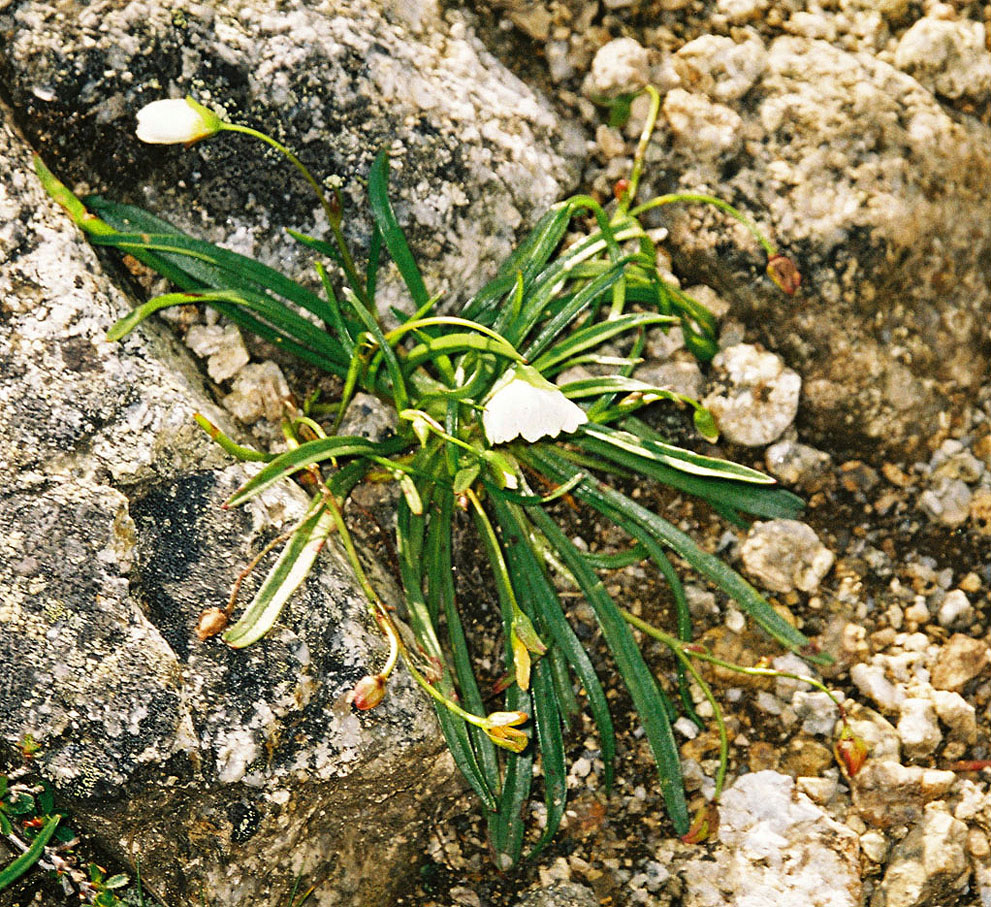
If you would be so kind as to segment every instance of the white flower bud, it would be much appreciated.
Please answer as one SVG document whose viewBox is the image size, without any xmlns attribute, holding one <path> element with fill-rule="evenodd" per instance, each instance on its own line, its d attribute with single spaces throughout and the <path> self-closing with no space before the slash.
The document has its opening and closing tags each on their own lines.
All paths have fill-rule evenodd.
<svg viewBox="0 0 991 907">
<path fill-rule="evenodd" d="M 154 144 L 190 144 L 214 134 L 220 129 L 221 120 L 216 114 L 189 98 L 184 99 L 165 99 L 152 102 L 144 106 L 137 114 L 137 137 L 144 142 Z"/>
<path fill-rule="evenodd" d="M 508 371 L 493 389 L 483 410 L 482 421 L 486 436 L 492 445 L 508 442 L 519 436 L 530 442 L 546 437 L 556 437 L 562 432 L 571 433 L 588 421 L 586 413 L 534 369 L 528 366 L 517 366 Z"/>
</svg>

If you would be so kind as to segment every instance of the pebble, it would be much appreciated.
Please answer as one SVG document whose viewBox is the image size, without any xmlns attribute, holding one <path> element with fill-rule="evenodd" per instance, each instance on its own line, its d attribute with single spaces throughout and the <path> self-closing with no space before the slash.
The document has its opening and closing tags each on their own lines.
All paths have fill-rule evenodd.
<svg viewBox="0 0 991 907">
<path fill-rule="evenodd" d="M 932 699 L 936 713 L 942 723 L 948 730 L 950 736 L 968 743 L 974 743 L 977 737 L 976 708 L 957 693 L 944 690 L 932 690 Z"/>
<path fill-rule="evenodd" d="M 834 556 L 819 540 L 814 530 L 808 525 L 794 520 L 778 519 L 754 523 L 740 549 L 740 555 L 746 572 L 765 588 L 777 592 L 785 593 L 795 591 L 811 592 L 817 589 L 821 580 L 832 567 Z"/>
<path fill-rule="evenodd" d="M 838 717 L 838 707 L 825 692 L 819 691 L 810 692 L 796 691 L 791 700 L 792 707 L 802 724 L 802 731 L 808 734 L 823 736 L 831 736 Z M 843 699 L 842 694 L 838 694 L 836 699 Z"/>
<path fill-rule="evenodd" d="M 559 881 L 530 891 L 523 895 L 516 903 L 515 907 L 599 907 L 599 901 L 592 889 L 572 881 Z"/>
<path fill-rule="evenodd" d="M 934 752 L 942 740 L 942 735 L 938 725 L 936 710 L 931 700 L 918 697 L 909 697 L 901 704 L 901 716 L 896 727 L 904 751 L 909 757 L 920 758 L 929 755 Z"/>
<path fill-rule="evenodd" d="M 969 511 L 969 516 L 971 523 L 978 532 L 983 535 L 991 535 L 991 489 L 982 487 L 976 490 L 972 496 Z"/>
<path fill-rule="evenodd" d="M 583 89 L 587 96 L 612 98 L 622 95 L 637 92 L 647 84 L 650 78 L 649 57 L 647 50 L 632 38 L 618 38 L 609 42 L 599 49 L 592 62 L 590 73 Z"/>
<path fill-rule="evenodd" d="M 940 649 L 932 670 L 931 683 L 935 689 L 956 691 L 960 689 L 969 681 L 980 674 L 989 665 L 989 654 L 988 645 L 980 640 L 961 634 L 954 634 Z"/>
<path fill-rule="evenodd" d="M 879 886 L 879 902 L 888 907 L 921 907 L 939 903 L 952 903 L 968 881 L 965 847 L 968 827 L 948 813 L 944 804 L 934 803 L 927 806 L 921 821 L 915 824 L 906 837 L 894 848 L 884 876 Z"/>
<path fill-rule="evenodd" d="M 653 386 L 665 389 L 697 399 L 702 396 L 704 388 L 704 377 L 695 359 L 691 361 L 671 360 L 663 362 L 651 362 L 638 367 L 634 374 L 637 379 Z"/>
<path fill-rule="evenodd" d="M 893 712 L 899 709 L 905 698 L 904 690 L 896 686 L 887 678 L 884 668 L 878 664 L 868 664 L 860 663 L 853 666 L 850 670 L 850 678 L 861 694 L 873 701 L 883 712 Z"/>
<path fill-rule="evenodd" d="M 918 500 L 918 507 L 935 522 L 951 527 L 959 526 L 967 520 L 970 515 L 973 493 L 966 483 L 959 479 L 953 479 L 943 476 L 936 479 L 931 487 L 922 492 Z"/>
<path fill-rule="evenodd" d="M 250 358 L 238 328 L 234 325 L 211 325 L 195 324 L 190 327 L 186 333 L 184 340 L 187 346 L 199 357 L 208 357 L 207 370 L 212 380 L 219 383 L 233 377 L 242 368 L 248 364 Z"/>
<path fill-rule="evenodd" d="M 965 592 L 959 589 L 954 589 L 947 593 L 938 610 L 938 621 L 940 625 L 949 629 L 959 629 L 970 625 L 974 619 L 975 612 Z"/>
<path fill-rule="evenodd" d="M 860 771 L 852 780 L 853 800 L 859 814 L 866 822 L 878 828 L 889 828 L 914 822 L 920 818 L 925 804 L 944 796 L 957 781 L 956 773 L 914 766 L 906 766 L 894 761 L 875 759 L 873 752 Z"/>
<path fill-rule="evenodd" d="M 860 842 L 861 852 L 870 860 L 875 863 L 881 863 L 887 855 L 888 847 L 887 840 L 883 833 L 875 830 L 865 832 L 860 837 Z"/>
<path fill-rule="evenodd" d="M 689 42 L 674 54 L 672 62 L 684 89 L 703 92 L 716 101 L 725 102 L 738 100 L 749 91 L 763 71 L 767 62 L 767 52 L 762 41 L 754 35 L 738 44 L 728 37 L 713 35 L 704 35 Z"/>
<path fill-rule="evenodd" d="M 797 412 L 802 380 L 795 371 L 786 367 L 780 357 L 750 344 L 740 343 L 720 351 L 712 361 L 716 382 L 715 388 L 704 401 L 714 416 L 720 429 L 728 440 L 746 446 L 762 446 L 777 440 L 792 423 Z"/>
<path fill-rule="evenodd" d="M 894 62 L 897 67 L 913 76 L 925 87 L 936 94 L 951 98 L 966 96 L 985 99 L 991 88 L 991 58 L 987 52 L 985 26 L 979 22 L 967 20 L 948 21 L 927 16 L 919 20 L 901 37 L 894 54 Z"/>
<path fill-rule="evenodd" d="M 816 491 L 831 474 L 831 459 L 828 454 L 810 446 L 791 440 L 782 440 L 771 445 L 765 452 L 765 461 L 768 471 L 785 484 L 800 487 L 808 491 Z"/>
<path fill-rule="evenodd" d="M 743 120 L 732 108 L 713 102 L 703 95 L 690 93 L 680 88 L 675 88 L 668 92 L 662 105 L 663 113 L 678 144 L 702 158 L 713 158 L 739 147 L 742 140 Z"/>
<path fill-rule="evenodd" d="M 286 402 L 290 399 L 290 390 L 281 369 L 273 362 L 268 361 L 260 363 L 252 363 L 241 369 L 234 381 L 231 393 L 222 399 L 224 407 L 245 424 L 252 424 L 264 418 L 271 422 L 276 423 L 281 419 Z"/>
</svg>

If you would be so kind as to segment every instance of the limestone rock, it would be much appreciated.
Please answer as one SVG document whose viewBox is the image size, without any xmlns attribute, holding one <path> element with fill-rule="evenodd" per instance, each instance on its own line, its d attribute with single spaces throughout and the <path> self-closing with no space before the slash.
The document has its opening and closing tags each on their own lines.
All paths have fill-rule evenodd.
<svg viewBox="0 0 991 907">
<path fill-rule="evenodd" d="M 707 82 L 670 91 L 664 106 L 690 109 L 721 102 L 736 118 L 736 154 L 702 154 L 673 121 L 658 131 L 653 150 L 666 173 L 679 174 L 677 190 L 711 193 L 744 206 L 797 263 L 805 279 L 798 298 L 785 298 L 760 273 L 760 252 L 740 228 L 734 252 L 727 242 L 728 219 L 700 207 L 671 208 L 662 222 L 670 229 L 676 270 L 685 280 L 705 282 L 732 301 L 734 316 L 753 326 L 755 339 L 777 352 L 802 373 L 802 426 L 807 443 L 832 449 L 869 443 L 890 452 L 924 451 L 942 436 L 949 391 L 971 400 L 988 368 L 985 322 L 991 303 L 991 232 L 988 228 L 987 199 L 991 193 L 991 128 L 975 116 L 945 110 L 927 88 L 910 75 L 866 53 L 855 53 L 811 37 L 781 36 L 766 44 L 766 59 L 744 101 L 713 102 Z M 745 2 L 718 5 L 734 22 L 747 20 L 735 7 L 761 9 Z M 644 195 L 651 191 L 651 167 L 646 167 Z M 657 192 L 674 189 L 658 176 Z M 979 22 L 952 26 L 981 29 Z"/>
<path fill-rule="evenodd" d="M 610 98 L 639 91 L 649 80 L 649 60 L 647 50 L 632 38 L 617 38 L 600 48 L 593 59 L 586 91 L 594 97 Z"/>
<path fill-rule="evenodd" d="M 954 634 L 940 649 L 932 670 L 932 685 L 935 689 L 957 691 L 984 670 L 991 659 L 991 653 L 986 642 L 961 634 Z"/>
<path fill-rule="evenodd" d="M 969 872 L 965 851 L 967 825 L 953 817 L 942 803 L 934 803 L 927 806 L 923 818 L 894 849 L 884 876 L 871 902 L 871 907 L 922 907 L 926 905 L 951 902 L 965 889 Z"/>
<path fill-rule="evenodd" d="M 813 529 L 806 524 L 794 520 L 778 519 L 754 523 L 740 550 L 744 568 L 762 586 L 775 592 L 789 592 L 797 589 L 804 592 L 814 591 L 831 567 L 834 559 L 833 554 L 821 544 Z"/>
<path fill-rule="evenodd" d="M 142 877 L 173 904 L 197 900 L 201 884 L 217 907 L 281 904 L 296 872 L 320 884 L 314 904 L 385 904 L 407 871 L 430 812 L 424 807 L 451 789 L 452 769 L 428 703 L 401 671 L 381 707 L 359 717 L 344 700 L 357 679 L 386 656 L 346 561 L 332 544 L 269 638 L 249 650 L 233 651 L 216 640 L 201 645 L 193 633 L 200 609 L 221 604 L 249 555 L 301 517 L 306 497 L 288 483 L 238 511 L 223 512 L 220 504 L 246 477 L 192 422 L 196 410 L 233 432 L 223 412 L 209 399 L 190 357 L 164 330 L 151 325 L 116 345 L 105 342 L 105 331 L 130 305 L 106 276 L 93 249 L 43 192 L 31 168 L 29 151 L 4 119 L 0 126 L 0 471 L 5 493 L 0 504 L 0 740 L 11 746 L 29 732 L 42 745 L 36 764 L 73 812 L 73 824 L 93 834 L 105 852 L 125 862 L 140 854 Z"/>
<path fill-rule="evenodd" d="M 979 22 L 950 20 L 922 17 L 902 37 L 895 51 L 894 60 L 896 66 L 912 75 L 923 85 L 938 95 L 955 98 L 967 95 L 976 99 L 987 98 L 991 93 L 991 62 L 987 50 L 985 26 Z"/>
<path fill-rule="evenodd" d="M 704 402 L 712 412 L 719 428 L 727 440 L 748 446 L 760 446 L 775 441 L 794 421 L 798 408 L 801 378 L 776 355 L 749 344 L 740 343 L 721 350 L 713 359 L 714 385 Z"/>
<path fill-rule="evenodd" d="M 793 778 L 771 771 L 761 771 L 742 776 L 724 792 L 720 805 L 719 843 L 704 858 L 698 857 L 682 867 L 685 907 L 722 907 L 742 903 L 739 899 L 745 891 L 748 904 L 772 904 L 776 907 L 858 907 L 861 894 L 857 835 L 833 819 L 804 794 L 796 792 Z"/>
<path fill-rule="evenodd" d="M 953 772 L 929 769 L 918 766 L 906 766 L 894 761 L 875 758 L 873 752 L 863 767 L 852 780 L 853 801 L 859 815 L 868 823 L 880 828 L 885 828 L 913 823 L 921 818 L 925 805 L 945 795 L 957 780 Z"/>
<path fill-rule="evenodd" d="M 521 230 L 567 193 L 576 178 L 581 143 L 541 99 L 495 61 L 455 13 L 443 21 L 436 3 L 371 0 L 270 3 L 252 0 L 190 6 L 182 0 L 106 6 L 31 0 L 0 11 L 0 79 L 32 144 L 67 183 L 80 182 L 119 201 L 135 201 L 196 234 L 314 279 L 310 256 L 283 232 L 286 226 L 319 236 L 327 232 L 326 218 L 307 184 L 259 141 L 226 134 L 188 148 L 143 146 L 134 136 L 134 113 L 152 99 L 192 94 L 205 103 L 224 108 L 231 119 L 262 128 L 292 146 L 318 179 L 335 175 L 342 180 L 347 229 L 361 247 L 371 234 L 364 183 L 373 157 L 388 144 L 393 152 L 390 194 L 431 289 L 453 302 L 480 286 L 513 247 Z M 394 269 L 384 275 L 382 306 L 411 307 Z"/>
</svg>

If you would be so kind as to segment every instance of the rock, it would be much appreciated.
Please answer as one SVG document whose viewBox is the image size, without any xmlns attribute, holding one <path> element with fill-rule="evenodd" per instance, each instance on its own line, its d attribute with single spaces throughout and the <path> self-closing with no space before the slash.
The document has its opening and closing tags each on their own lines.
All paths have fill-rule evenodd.
<svg viewBox="0 0 991 907">
<path fill-rule="evenodd" d="M 833 554 L 821 544 L 812 528 L 798 521 L 785 519 L 754 523 L 739 551 L 744 568 L 761 586 L 776 592 L 796 591 L 813 592 L 831 567 L 834 559 Z"/>
<path fill-rule="evenodd" d="M 977 740 L 976 708 L 957 693 L 943 690 L 932 690 L 932 698 L 935 709 L 940 721 L 947 727 L 950 737 L 972 744 Z"/>
<path fill-rule="evenodd" d="M 659 363 L 649 362 L 637 368 L 635 376 L 638 380 L 688 396 L 698 399 L 703 395 L 704 379 L 697 361 L 673 360 Z"/>
<path fill-rule="evenodd" d="M 924 85 L 879 58 L 811 38 L 785 35 L 769 43 L 766 61 L 743 100 L 722 103 L 736 117 L 736 155 L 704 153 L 670 123 L 653 145 L 667 172 L 679 174 L 676 188 L 657 175 L 654 190 L 710 193 L 744 205 L 796 262 L 804 277 L 802 299 L 788 301 L 767 280 L 754 279 L 762 258 L 754 244 L 739 231 L 735 252 L 727 241 L 728 219 L 717 212 L 693 206 L 671 208 L 663 222 L 670 230 L 675 269 L 686 282 L 705 282 L 732 301 L 734 317 L 746 321 L 754 338 L 801 369 L 803 441 L 827 449 L 876 447 L 879 453 L 924 453 L 946 435 L 946 413 L 963 413 L 963 403 L 950 405 L 950 395 L 973 401 L 988 369 L 985 317 L 991 306 L 991 234 L 987 227 L 987 199 L 991 193 L 991 127 L 976 116 L 944 110 Z M 734 22 L 746 21 L 768 5 L 737 0 L 719 5 Z M 702 110 L 713 103 L 703 90 L 687 92 L 684 85 L 670 107 Z M 982 26 L 960 21 L 960 29 Z"/>
<path fill-rule="evenodd" d="M 676 140 L 681 148 L 705 159 L 718 157 L 738 147 L 741 141 L 742 121 L 739 115 L 728 106 L 713 102 L 703 95 L 690 93 L 680 88 L 675 88 L 667 93 L 662 105 L 662 111 Z"/>
<path fill-rule="evenodd" d="M 599 901 L 593 890 L 586 886 L 575 882 L 567 881 L 560 881 L 528 892 L 515 902 L 515 907 L 598 907 Z"/>
<path fill-rule="evenodd" d="M 831 474 L 831 457 L 826 453 L 796 441 L 782 440 L 771 445 L 765 452 L 765 461 L 768 471 L 782 482 L 810 492 L 820 490 Z"/>
<path fill-rule="evenodd" d="M 633 38 L 617 38 L 609 42 L 599 49 L 593 59 L 589 75 L 584 87 L 585 93 L 591 97 L 610 98 L 633 93 L 643 88 L 650 80 L 648 51 Z"/>
<path fill-rule="evenodd" d="M 948 592 L 939 607 L 938 614 L 938 621 L 940 625 L 949 629 L 957 629 L 968 626 L 973 622 L 975 612 L 965 592 L 959 589 L 955 589 Z"/>
<path fill-rule="evenodd" d="M 931 754 L 938 746 L 942 740 L 942 734 L 939 729 L 934 704 L 928 699 L 909 697 L 901 703 L 901 716 L 896 728 L 902 743 L 903 750 L 909 757 L 918 758 Z"/>
<path fill-rule="evenodd" d="M 680 78 L 682 88 L 692 92 L 701 91 L 717 102 L 735 101 L 746 95 L 766 66 L 767 53 L 762 41 L 753 36 L 738 44 L 728 37 L 704 35 L 687 43 L 674 54 L 673 61 L 674 68 Z"/>
<path fill-rule="evenodd" d="M 866 832 L 860 836 L 860 842 L 861 852 L 871 861 L 879 864 L 883 862 L 887 856 L 888 848 L 887 840 L 881 832 L 873 830 Z"/>
<path fill-rule="evenodd" d="M 741 903 L 745 892 L 746 903 L 774 905 L 778 907 L 856 907 L 862 902 L 857 837 L 851 830 L 838 823 L 803 794 L 796 791 L 792 778 L 772 771 L 761 771 L 742 776 L 724 792 L 720 804 L 719 842 L 705 856 L 693 859 L 682 868 L 685 907 L 717 907 Z"/>
<path fill-rule="evenodd" d="M 854 804 L 860 817 L 870 824 L 882 829 L 917 822 L 921 817 L 925 805 L 945 795 L 956 782 L 956 776 L 953 772 L 928 769 L 917 766 L 905 766 L 893 761 L 875 758 L 872 752 L 860 772 L 852 779 L 851 789 Z"/>
<path fill-rule="evenodd" d="M 200 357 L 208 357 L 207 372 L 214 381 L 221 382 L 233 377 L 237 372 L 249 362 L 250 358 L 238 328 L 234 325 L 201 325 L 197 324 L 190 327 L 184 338 L 187 346 Z"/>
<path fill-rule="evenodd" d="M 991 60 L 988 56 L 984 23 L 972 21 L 950 21 L 926 16 L 914 23 L 901 38 L 895 51 L 894 62 L 898 68 L 909 73 L 930 91 L 949 98 L 959 98 L 966 95 L 976 99 L 987 98 L 991 93 Z"/>
<path fill-rule="evenodd" d="M 990 653 L 987 643 L 962 634 L 954 634 L 940 649 L 932 669 L 931 683 L 935 689 L 956 691 L 963 687 L 966 683 L 981 673 L 988 666 Z"/>
<path fill-rule="evenodd" d="M 869 698 L 884 712 L 898 711 L 905 699 L 905 693 L 903 688 L 895 686 L 886 676 L 884 668 L 881 664 L 870 664 L 858 663 L 850 668 L 850 678 L 861 693 Z"/>
<path fill-rule="evenodd" d="M 976 490 L 971 498 L 969 518 L 971 524 L 980 535 L 991 536 L 991 488 L 980 487 Z"/>
<path fill-rule="evenodd" d="M 952 902 L 965 888 L 969 872 L 964 848 L 967 835 L 967 825 L 953 817 L 942 803 L 934 803 L 927 806 L 922 820 L 913 827 L 906 838 L 894 848 L 884 876 L 871 902 L 871 907 L 923 907 L 931 904 Z"/>
<path fill-rule="evenodd" d="M 722 350 L 712 360 L 715 385 L 704 401 L 715 417 L 719 428 L 727 440 L 748 446 L 760 446 L 776 440 L 794 420 L 798 407 L 801 379 L 794 371 L 786 367 L 780 357 L 749 344 L 741 343 Z"/>
<path fill-rule="evenodd" d="M 832 735 L 838 716 L 838 709 L 836 705 L 825 692 L 817 691 L 812 692 L 796 691 L 792 697 L 791 703 L 796 715 L 802 722 L 802 731 L 807 734 L 826 736 Z M 836 697 L 842 701 L 842 692 Z"/>
<path fill-rule="evenodd" d="M 958 479 L 951 479 L 947 477 L 941 477 L 936 479 L 931 488 L 925 490 L 919 497 L 918 506 L 935 522 L 951 527 L 959 526 L 967 520 L 970 512 L 973 493 L 966 483 Z"/>
<path fill-rule="evenodd" d="M 73 813 L 73 826 L 93 837 L 103 852 L 123 863 L 140 854 L 142 878 L 171 904 L 198 899 L 201 885 L 216 906 L 281 904 L 296 872 L 321 886 L 321 898 L 358 905 L 385 904 L 403 881 L 438 800 L 451 792 L 453 771 L 429 705 L 401 669 L 381 707 L 359 717 L 343 701 L 355 681 L 387 656 L 358 587 L 337 544 L 330 544 L 268 638 L 244 652 L 194 639 L 199 610 L 222 603 L 249 555 L 303 514 L 306 497 L 288 482 L 244 508 L 224 513 L 220 504 L 247 476 L 192 421 L 195 410 L 234 433 L 230 420 L 210 399 L 188 354 L 162 327 L 150 323 L 121 343 L 106 343 L 105 331 L 130 305 L 101 269 L 98 256 L 42 190 L 31 168 L 30 151 L 9 127 L 6 107 L 0 110 L 0 473 L 5 491 L 0 503 L 0 738 L 9 746 L 30 732 L 42 746 L 35 763 Z M 389 578 L 375 567 L 376 580 L 391 601 L 397 600 Z"/>
<path fill-rule="evenodd" d="M 393 152 L 390 194 L 430 289 L 454 303 L 479 287 L 510 252 L 521 232 L 573 186 L 583 146 L 577 132 L 563 125 L 548 104 L 496 62 L 455 11 L 442 21 L 438 3 L 356 0 L 345 5 L 240 1 L 235 5 L 189 4 L 176 0 L 95 10 L 90 4 L 29 0 L 1 13 L 0 79 L 32 143 L 67 184 L 82 183 L 116 200 L 137 202 L 201 237 L 236 245 L 238 250 L 313 280 L 311 257 L 282 231 L 287 226 L 318 236 L 328 232 L 325 216 L 306 183 L 261 143 L 244 136 L 222 135 L 188 149 L 144 146 L 134 138 L 134 114 L 146 101 L 191 93 L 206 103 L 224 107 L 231 119 L 264 129 L 291 146 L 318 178 L 341 177 L 346 229 L 360 248 L 371 236 L 365 182 L 373 157 L 388 144 Z M 380 307 L 410 308 L 408 296 L 393 267 L 382 274 Z"/>
<path fill-rule="evenodd" d="M 290 389 L 282 371 L 276 363 L 268 361 L 261 363 L 253 363 L 241 369 L 233 383 L 232 390 L 223 400 L 223 406 L 245 425 L 250 425 L 261 420 L 277 423 L 284 413 L 287 402 L 291 399 Z"/>
</svg>

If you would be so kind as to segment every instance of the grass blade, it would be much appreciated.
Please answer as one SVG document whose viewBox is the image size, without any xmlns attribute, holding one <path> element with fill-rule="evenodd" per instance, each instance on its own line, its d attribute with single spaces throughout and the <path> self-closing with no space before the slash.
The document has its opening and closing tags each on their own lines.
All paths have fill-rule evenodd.
<svg viewBox="0 0 991 907">
<path fill-rule="evenodd" d="M 271 629 L 289 598 L 310 572 L 317 555 L 334 529 L 334 522 L 325 502 L 318 498 L 311 506 L 310 511 L 290 538 L 250 604 L 241 618 L 223 633 L 222 639 L 233 648 L 243 648 L 257 641 Z"/>
<path fill-rule="evenodd" d="M 61 815 L 55 815 L 47 819 L 28 849 L 0 871 L 0 890 L 4 889 L 27 871 L 43 855 L 45 847 L 53 835 L 60 820 Z"/>
</svg>

